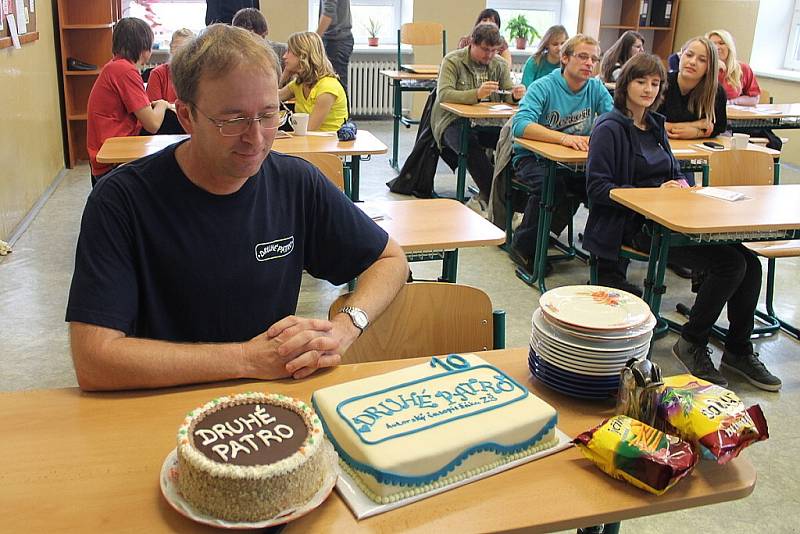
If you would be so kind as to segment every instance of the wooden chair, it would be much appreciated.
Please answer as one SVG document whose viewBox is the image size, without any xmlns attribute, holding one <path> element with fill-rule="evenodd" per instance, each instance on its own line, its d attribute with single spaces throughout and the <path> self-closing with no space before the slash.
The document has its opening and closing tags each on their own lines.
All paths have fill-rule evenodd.
<svg viewBox="0 0 800 534">
<path fill-rule="evenodd" d="M 398 359 L 487 350 L 504 347 L 505 311 L 493 312 L 491 301 L 485 292 L 477 288 L 459 284 L 431 282 L 413 282 L 405 285 L 383 314 L 375 320 L 342 357 L 348 363 Z M 329 317 L 333 317 L 349 298 L 349 293 L 339 297 L 329 308 Z"/>
<path fill-rule="evenodd" d="M 761 89 L 761 90 L 758 103 L 761 104 L 771 104 L 773 103 L 773 99 L 767 90 L 763 89 Z"/>
<path fill-rule="evenodd" d="M 342 191 L 346 192 L 344 177 L 343 164 L 340 158 L 332 154 L 322 153 L 307 153 L 305 154 L 297 154 L 297 156 L 309 162 L 316 167 L 335 185 Z"/>
<path fill-rule="evenodd" d="M 746 150 L 736 150 L 710 154 L 709 160 L 709 186 L 771 185 L 777 182 L 774 172 L 774 162 L 771 156 L 763 152 Z M 767 313 L 756 310 L 756 314 L 766 325 L 754 329 L 753 336 L 758 337 L 770 334 L 782 328 L 800 340 L 800 330 L 777 317 L 773 305 L 776 262 L 776 258 L 800 256 L 800 240 L 751 242 L 743 244 L 758 255 L 767 258 L 767 282 L 765 304 Z M 714 333 L 721 337 L 727 333 L 726 329 L 715 326 Z M 679 305 L 678 311 L 685 314 L 689 309 L 684 305 Z"/>
<path fill-rule="evenodd" d="M 443 24 L 437 22 L 419 21 L 404 24 L 398 29 L 397 38 L 397 71 L 402 70 L 401 46 L 405 44 L 415 46 L 423 46 L 442 45 L 442 59 L 446 54 L 446 32 Z M 402 80 L 400 84 L 401 92 L 410 91 L 430 91 L 436 87 L 438 80 Z M 419 123 L 419 121 L 402 116 L 399 121 L 407 127 Z"/>
</svg>

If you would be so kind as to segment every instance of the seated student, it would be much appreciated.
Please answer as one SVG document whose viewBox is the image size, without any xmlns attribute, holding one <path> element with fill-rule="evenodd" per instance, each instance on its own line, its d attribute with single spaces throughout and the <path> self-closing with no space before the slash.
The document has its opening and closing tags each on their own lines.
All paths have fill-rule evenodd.
<svg viewBox="0 0 800 534">
<path fill-rule="evenodd" d="M 389 304 L 408 276 L 408 266 L 402 249 L 313 166 L 299 158 L 270 151 L 280 120 L 274 56 L 246 30 L 220 24 L 211 26 L 179 51 L 171 65 L 177 95 L 177 115 L 192 138 L 114 170 L 91 192 L 83 214 L 66 317 L 70 324 L 71 348 L 78 381 L 83 390 L 150 388 L 242 378 L 258 379 L 303 378 L 321 368 L 337 365 L 346 349 Z M 338 286 L 357 276 L 360 282 L 345 306 L 330 320 L 295 317 L 303 270 Z"/>
<path fill-rule="evenodd" d="M 579 34 L 569 39 L 561 49 L 561 68 L 532 84 L 520 104 L 519 110 L 513 119 L 513 137 L 559 144 L 577 150 L 588 151 L 589 134 L 596 119 L 599 115 L 612 109 L 612 98 L 602 82 L 593 76 L 594 65 L 599 61 L 600 48 L 597 41 L 590 36 Z M 533 153 L 515 143 L 513 161 L 514 170 L 519 179 L 530 185 L 533 191 L 528 200 L 522 222 L 515 232 L 513 241 L 509 251 L 511 258 L 527 272 L 531 272 L 538 231 L 538 214 L 543 181 L 547 174 L 547 164 Z M 567 191 L 582 199 L 586 197 L 585 176 L 571 173 L 568 177 L 557 175 L 555 181 L 554 199 L 556 208 L 552 228 L 557 234 L 565 227 L 573 214 L 566 201 Z"/>
<path fill-rule="evenodd" d="M 177 98 L 171 79 L 168 61 L 157 66 L 151 71 L 146 88 L 146 92 L 151 101 L 165 100 L 172 105 Z M 166 112 L 161 126 L 156 133 L 161 134 L 184 134 L 185 132 L 178 121 L 172 106 Z M 178 49 L 194 37 L 194 33 L 186 27 L 173 32 L 170 43 L 170 57 L 174 56 Z M 141 135 L 149 135 L 147 131 L 143 130 Z"/>
<path fill-rule="evenodd" d="M 498 12 L 494 9 L 489 8 L 481 11 L 478 16 L 473 26 L 483 23 L 491 23 L 496 25 L 499 31 L 501 27 L 501 20 Z M 502 43 L 497 53 L 499 56 L 507 62 L 509 66 L 512 64 L 512 57 L 506 40 L 501 36 Z M 460 48 L 465 48 L 471 44 L 471 34 L 460 37 L 457 47 Z"/>
<path fill-rule="evenodd" d="M 243 28 L 256 34 L 263 39 L 268 46 L 274 51 L 278 60 L 279 67 L 278 71 L 280 80 L 281 79 L 284 66 L 284 62 L 283 58 L 288 46 L 284 43 L 272 41 L 268 39 L 269 29 L 266 19 L 260 10 L 255 8 L 245 8 L 236 12 L 231 23 L 232 26 Z"/>
<path fill-rule="evenodd" d="M 670 72 L 667 76 L 667 87 L 664 100 L 657 111 L 666 117 L 667 134 L 670 138 L 683 139 L 692 139 L 714 137 L 725 131 L 727 126 L 726 100 L 724 89 L 718 84 L 715 67 L 718 63 L 717 50 L 713 43 L 704 37 L 696 37 L 689 40 L 682 48 L 678 72 Z"/>
<path fill-rule="evenodd" d="M 749 106 L 755 106 L 758 102 L 761 91 L 753 71 L 746 63 L 738 61 L 734 41 L 730 33 L 725 30 L 713 30 L 705 35 L 716 46 L 719 61 L 718 80 L 725 91 L 728 103 Z"/>
<path fill-rule="evenodd" d="M 568 33 L 564 26 L 560 25 L 554 25 L 549 28 L 542 38 L 536 50 L 532 56 L 528 58 L 523 68 L 522 83 L 526 88 L 536 80 L 545 76 L 561 66 L 561 48 L 566 40 L 569 38 Z"/>
<path fill-rule="evenodd" d="M 468 47 L 455 50 L 447 54 L 442 62 L 437 85 L 438 91 L 437 98 L 431 113 L 431 126 L 435 140 L 441 151 L 445 147 L 456 153 L 460 152 L 461 125 L 456 115 L 443 109 L 439 104 L 443 102 L 465 104 L 475 104 L 494 95 L 498 101 L 517 102 L 524 96 L 525 86 L 512 84 L 508 64 L 496 55 L 501 46 L 501 37 L 497 26 L 492 23 L 481 23 L 474 27 L 471 37 L 471 43 Z M 493 166 L 486 154 L 484 148 L 495 149 L 498 133 L 470 130 L 468 140 L 467 169 L 480 190 L 479 201 L 488 202 L 493 174 Z M 508 94 L 495 94 L 499 90 L 505 90 Z"/>
<path fill-rule="evenodd" d="M 626 244 L 640 250 L 649 250 L 651 237 L 641 228 L 644 218 L 610 199 L 610 191 L 619 187 L 687 187 L 667 139 L 664 117 L 652 111 L 664 93 L 666 77 L 660 58 L 643 53 L 629 60 L 622 69 L 615 91 L 614 110 L 599 118 L 591 137 L 587 165 L 587 189 L 591 204 L 583 245 L 601 259 L 598 265 L 602 281 L 624 289 L 631 289 L 625 278 L 626 264 L 618 259 L 620 245 Z M 720 367 L 741 375 L 757 387 L 770 391 L 780 390 L 781 381 L 769 372 L 754 351 L 750 338 L 753 328 L 753 315 L 758 301 L 761 282 L 761 266 L 756 256 L 741 244 L 670 247 L 669 256 L 678 264 L 706 272 L 706 278 L 700 287 L 688 321 L 683 327 L 680 338 L 673 348 L 673 354 L 697 377 L 726 387 L 727 381 L 711 361 L 708 343 L 712 327 L 726 305 L 730 325 Z"/>
<path fill-rule="evenodd" d="M 281 102 L 295 98 L 295 112 L 309 113 L 308 130 L 337 131 L 348 118 L 347 100 L 344 89 L 326 55 L 321 38 L 314 32 L 298 32 L 289 36 L 287 50 L 284 56 L 287 68 L 292 74 L 291 81 L 279 91 Z"/>
<path fill-rule="evenodd" d="M 119 20 L 114 26 L 112 37 L 112 59 L 104 65 L 89 95 L 87 107 L 87 149 L 90 160 L 92 186 L 113 167 L 99 163 L 95 158 L 104 141 L 111 137 L 136 136 L 142 127 L 148 132 L 154 133 L 159 130 L 169 103 L 164 100 L 151 101 L 146 93 L 137 65 L 145 64 L 149 60 L 154 37 L 152 31 L 145 21 L 127 16 Z"/>
<path fill-rule="evenodd" d="M 628 30 L 606 51 L 600 64 L 600 69 L 599 76 L 602 81 L 608 83 L 616 82 L 623 65 L 632 57 L 644 51 L 645 38 L 639 33 L 634 31 Z"/>
</svg>

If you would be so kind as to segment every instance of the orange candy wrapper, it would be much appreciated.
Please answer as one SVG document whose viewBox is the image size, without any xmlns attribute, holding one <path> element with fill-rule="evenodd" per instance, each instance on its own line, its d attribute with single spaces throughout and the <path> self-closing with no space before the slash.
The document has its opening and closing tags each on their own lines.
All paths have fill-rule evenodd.
<svg viewBox="0 0 800 534">
<path fill-rule="evenodd" d="M 658 495 L 662 494 L 691 472 L 698 460 L 696 453 L 690 444 L 677 437 L 666 434 L 648 425 L 624 415 L 618 415 L 604 421 L 601 425 L 577 436 L 573 442 L 587 458 L 612 477 L 624 480 L 639 488 Z"/>
<path fill-rule="evenodd" d="M 745 409 L 744 405 L 734 392 L 688 374 L 664 378 L 664 387 L 657 411 L 657 425 L 664 430 L 677 435 L 693 443 L 698 443 L 702 446 L 704 455 L 708 453 L 720 464 L 724 464 L 737 456 L 745 447 L 769 437 L 767 423 L 758 404 Z"/>
</svg>

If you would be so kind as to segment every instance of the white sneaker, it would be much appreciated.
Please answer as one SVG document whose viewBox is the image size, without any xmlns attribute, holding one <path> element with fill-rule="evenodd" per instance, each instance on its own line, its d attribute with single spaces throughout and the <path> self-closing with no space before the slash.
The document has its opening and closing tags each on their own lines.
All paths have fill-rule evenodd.
<svg viewBox="0 0 800 534">
<path fill-rule="evenodd" d="M 480 200 L 477 196 L 473 196 L 467 201 L 465 205 L 480 215 L 485 218 L 486 216 L 486 203 Z"/>
</svg>

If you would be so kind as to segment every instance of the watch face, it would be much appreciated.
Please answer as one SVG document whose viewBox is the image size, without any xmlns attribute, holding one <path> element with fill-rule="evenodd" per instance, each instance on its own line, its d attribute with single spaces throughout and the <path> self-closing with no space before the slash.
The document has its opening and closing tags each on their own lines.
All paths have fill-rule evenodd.
<svg viewBox="0 0 800 534">
<path fill-rule="evenodd" d="M 367 316 L 365 312 L 361 310 L 353 310 L 351 317 L 352 317 L 355 325 L 362 330 L 365 329 L 369 322 Z"/>
</svg>

